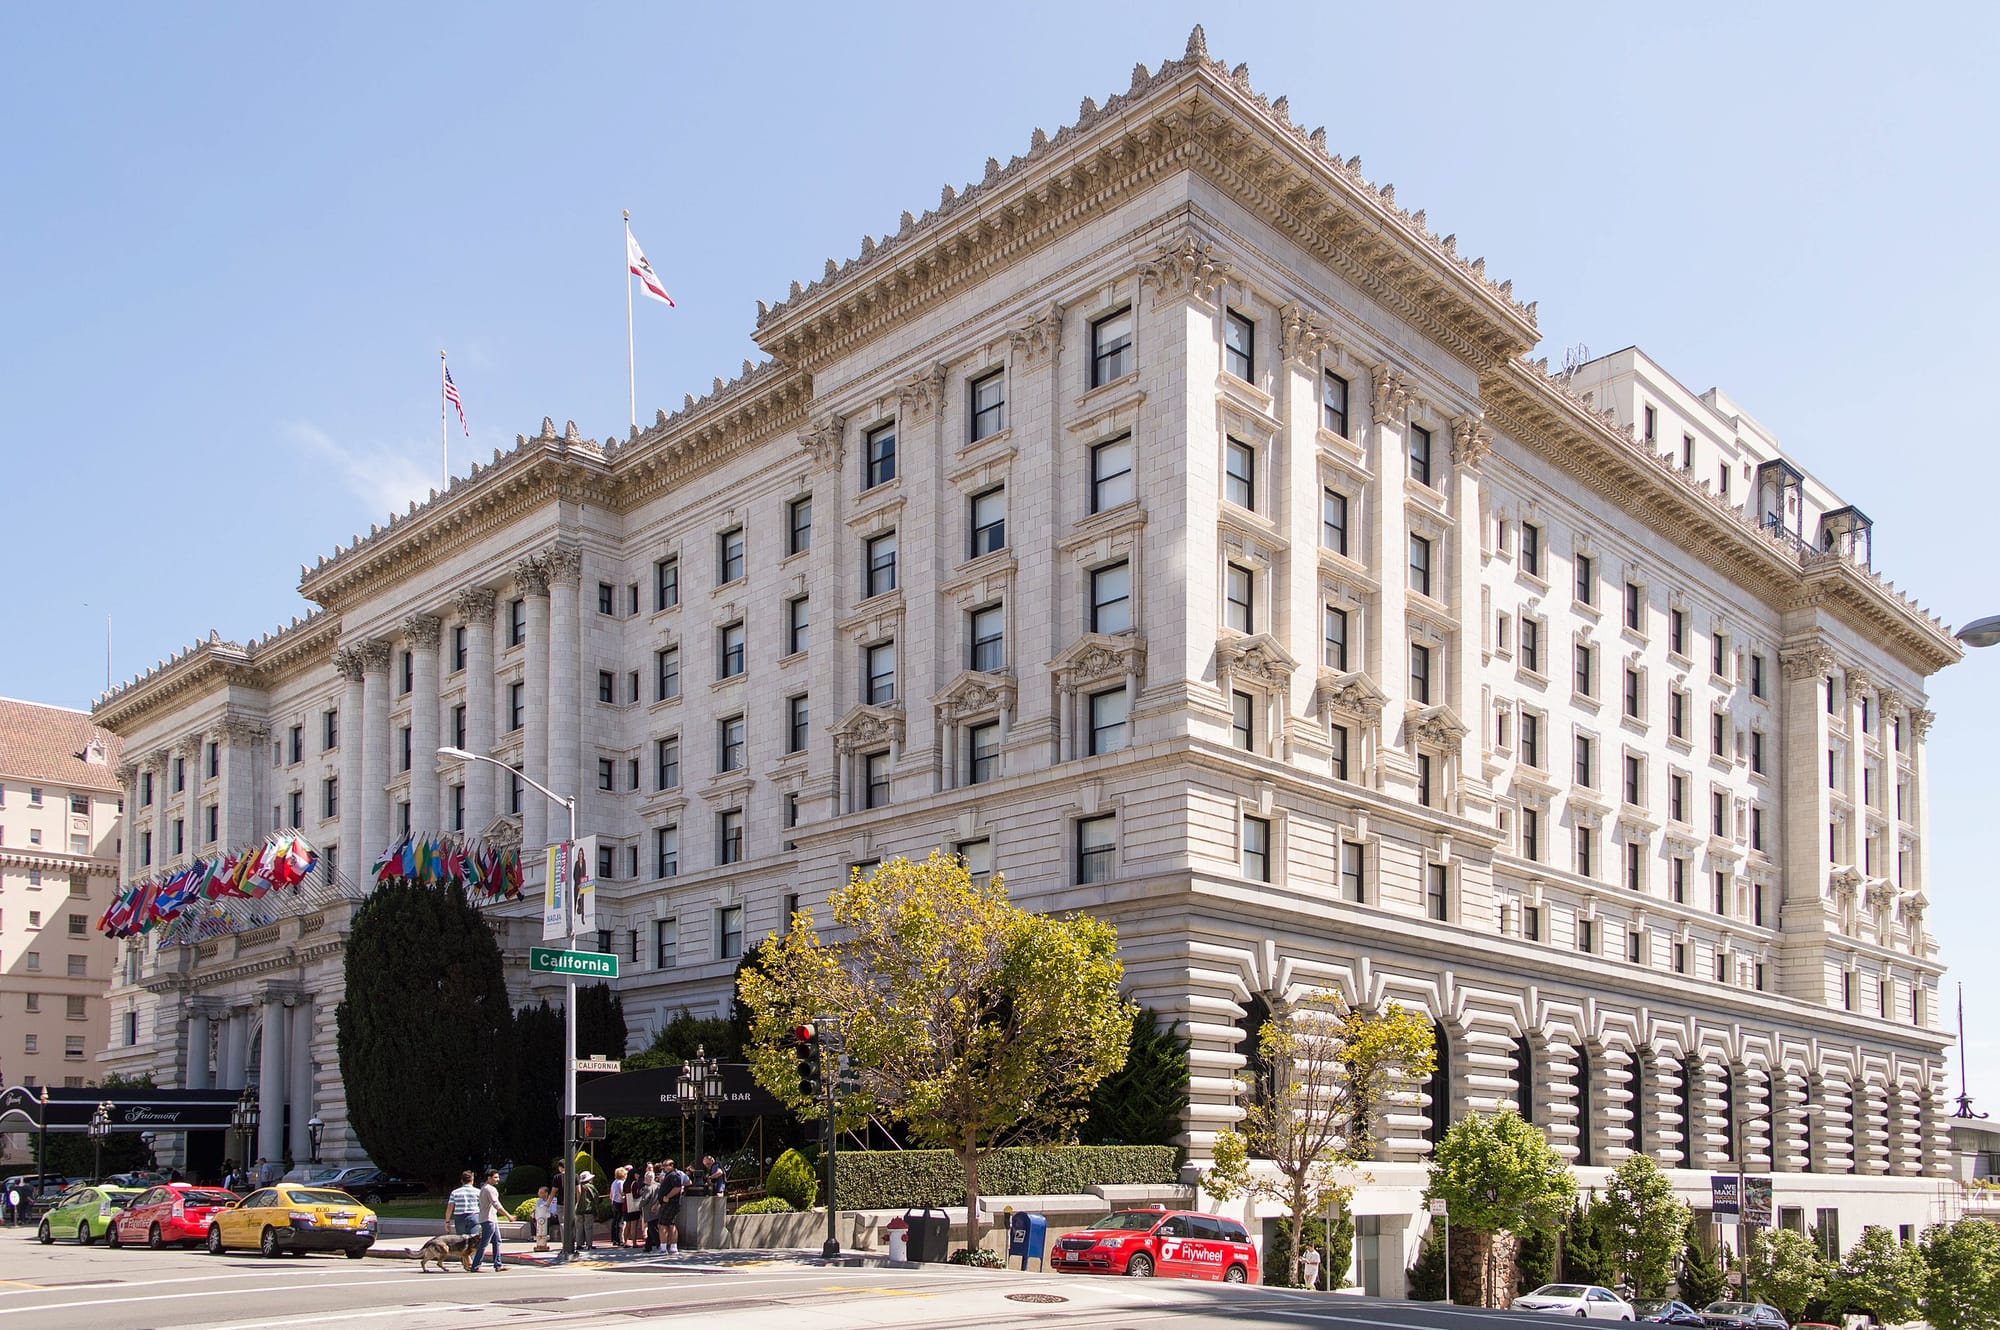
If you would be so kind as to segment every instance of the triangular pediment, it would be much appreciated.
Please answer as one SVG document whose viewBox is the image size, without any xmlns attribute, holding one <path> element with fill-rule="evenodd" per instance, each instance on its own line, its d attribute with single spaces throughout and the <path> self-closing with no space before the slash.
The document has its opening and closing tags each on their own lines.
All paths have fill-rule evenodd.
<svg viewBox="0 0 2000 1330">
<path fill-rule="evenodd" d="M 1388 697 L 1365 672 L 1321 669 L 1315 691 L 1316 707 L 1322 715 L 1340 714 L 1371 723 L 1378 720 Z"/>
<path fill-rule="evenodd" d="M 901 743 L 904 734 L 905 716 L 900 706 L 858 705 L 845 714 L 831 729 L 838 748 L 844 751 L 854 751 L 888 743 Z"/>
<path fill-rule="evenodd" d="M 1146 651 L 1144 639 L 1132 634 L 1108 634 L 1090 633 L 1080 637 L 1050 661 L 1051 669 L 1075 686 L 1102 678 L 1143 673 Z"/>
<path fill-rule="evenodd" d="M 1270 688 L 1280 688 L 1286 685 L 1297 667 L 1297 661 L 1287 653 L 1275 638 L 1266 632 L 1249 635 L 1234 635 L 1218 640 L 1216 647 L 1218 678 L 1226 674 L 1233 681 L 1260 684 Z"/>
<path fill-rule="evenodd" d="M 1003 673 L 967 670 L 960 673 L 935 695 L 933 701 L 940 711 L 952 715 L 973 715 L 997 709 L 1011 709 L 1016 692 L 1016 682 L 1011 676 Z"/>
<path fill-rule="evenodd" d="M 1412 741 L 1420 745 L 1437 748 L 1456 748 L 1470 731 L 1448 706 L 1439 705 L 1426 708 L 1413 709 L 1406 722 L 1407 731 Z"/>
</svg>

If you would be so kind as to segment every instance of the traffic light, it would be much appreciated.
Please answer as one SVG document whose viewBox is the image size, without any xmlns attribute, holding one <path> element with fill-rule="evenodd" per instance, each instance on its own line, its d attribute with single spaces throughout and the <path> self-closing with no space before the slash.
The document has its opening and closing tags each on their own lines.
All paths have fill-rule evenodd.
<svg viewBox="0 0 2000 1330">
<path fill-rule="evenodd" d="M 822 1050 L 814 1025 L 807 1023 L 794 1028 L 798 1061 L 801 1093 L 808 1098 L 818 1097 L 820 1090 L 820 1069 Z"/>
<path fill-rule="evenodd" d="M 859 1067 L 849 1056 L 843 1054 L 840 1058 L 837 1082 L 839 1093 L 843 1095 L 852 1095 L 859 1092 Z"/>
<path fill-rule="evenodd" d="M 600 1142 L 606 1139 L 607 1123 L 605 1117 L 589 1115 L 577 1115 L 575 1137 L 579 1143 L 592 1142 Z"/>
</svg>

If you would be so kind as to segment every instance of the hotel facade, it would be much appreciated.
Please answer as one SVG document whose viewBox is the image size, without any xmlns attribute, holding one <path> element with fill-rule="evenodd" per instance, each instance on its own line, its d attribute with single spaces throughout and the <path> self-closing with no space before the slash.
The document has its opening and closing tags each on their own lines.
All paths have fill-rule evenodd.
<svg viewBox="0 0 2000 1330">
<path fill-rule="evenodd" d="M 1422 1231 L 1423 1159 L 1451 1117 L 1515 1104 L 1593 1181 L 1632 1151 L 1650 1153 L 1699 1206 L 1725 1161 L 1775 1175 L 1780 1222 L 1838 1232 L 1936 1217 L 1946 1188 L 1938 947 L 1926 930 L 1925 678 L 1960 655 L 1948 629 L 1876 575 L 1869 519 L 1812 477 L 1727 396 L 1691 392 L 1637 349 L 1552 371 L 1535 359 L 1536 311 L 1269 100 L 1206 52 L 1198 29 L 1187 51 L 985 174 L 757 315 L 764 361 L 622 441 L 553 425 L 301 573 L 313 614 L 247 646 L 209 639 L 103 697 L 95 719 L 124 738 L 128 877 L 295 825 L 331 856 L 329 887 L 218 938 L 128 941 L 105 1065 L 180 1085 L 257 1086 L 265 1155 L 302 1147 L 309 1113 L 327 1121 L 326 1156 L 351 1155 L 333 1040 L 342 936 L 373 859 L 408 829 L 541 847 L 562 814 L 491 766 L 438 759 L 444 744 L 492 755 L 579 801 L 579 824 L 600 839 L 601 934 L 636 1026 L 725 1009 L 741 951 L 874 860 L 954 849 L 1033 909 L 1090 911 L 1116 924 L 1131 993 L 1192 1041 L 1186 1144 L 1195 1161 L 1233 1120 L 1250 1030 L 1306 988 L 1422 1009 L 1437 1023 L 1440 1073 L 1394 1108 L 1356 1201 L 1360 1282 L 1394 1296 Z M 520 998 L 539 916 L 525 903 L 493 910 Z M 171 789 L 174 765 L 213 744 L 220 759 Z"/>
</svg>

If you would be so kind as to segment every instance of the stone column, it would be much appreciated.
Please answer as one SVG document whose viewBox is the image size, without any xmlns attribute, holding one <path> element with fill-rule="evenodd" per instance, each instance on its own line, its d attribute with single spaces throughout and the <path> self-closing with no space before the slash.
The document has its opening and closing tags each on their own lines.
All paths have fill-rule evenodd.
<svg viewBox="0 0 2000 1330">
<path fill-rule="evenodd" d="M 290 1010 L 290 1024 L 286 1046 L 289 1075 L 287 1098 L 292 1108 L 287 1143 L 294 1164 L 310 1160 L 310 1136 L 307 1123 L 314 1111 L 315 1090 L 312 1069 L 312 1046 L 315 1009 L 310 997 L 301 997 Z"/>
<path fill-rule="evenodd" d="M 209 1048 L 211 1035 L 210 1014 L 206 1007 L 196 1005 L 190 1008 L 188 1020 L 188 1050 L 185 1074 L 182 1083 L 188 1089 L 211 1089 L 211 1077 L 209 1065 Z"/>
<path fill-rule="evenodd" d="M 808 650 L 823 654 L 837 640 L 844 651 L 856 644 L 833 627 L 839 616 L 830 610 L 856 600 L 852 569 L 858 553 L 850 548 L 856 538 L 836 516 L 845 511 L 845 422 L 841 416 L 827 412 L 799 432 L 800 445 L 810 460 L 812 468 L 807 482 L 812 496 L 815 526 L 802 589 L 809 597 Z M 841 794 L 841 759 L 836 755 L 828 766 L 820 743 L 809 743 L 805 759 L 808 773 L 801 790 L 802 817 L 809 821 L 816 805 L 820 817 L 840 815 L 844 810 Z M 848 698 L 858 696 L 841 687 L 833 699 L 814 704 L 820 717 L 837 716 L 845 710 Z M 818 731 L 827 730 L 823 719 Z"/>
<path fill-rule="evenodd" d="M 338 825 L 339 829 L 339 872 L 355 883 L 365 880 L 371 861 L 366 845 L 362 811 L 363 767 L 363 720 L 365 692 L 363 655 L 357 647 L 347 647 L 335 652 L 334 663 L 345 681 L 338 715 L 340 760 Z"/>
<path fill-rule="evenodd" d="M 268 769 L 268 764 L 262 760 L 262 745 L 269 739 L 269 731 L 263 724 L 241 717 L 230 717 L 223 722 L 219 736 L 220 751 L 218 803 L 219 807 L 219 849 L 238 849 L 259 839 L 260 773 Z"/>
<path fill-rule="evenodd" d="M 544 556 L 531 556 L 518 562 L 515 575 L 526 604 L 527 639 L 524 645 L 525 714 L 524 719 L 523 758 L 526 775 L 546 785 L 549 781 L 548 725 L 550 606 L 550 578 Z M 543 797 L 531 789 L 526 792 L 522 807 L 522 863 L 525 870 L 539 873 L 547 840 L 549 806 Z"/>
<path fill-rule="evenodd" d="M 455 604 L 467 627 L 466 711 L 466 750 L 483 755 L 490 754 L 495 735 L 494 644 L 495 593 L 487 587 L 468 587 L 457 594 Z M 466 763 L 460 777 L 465 781 L 467 833 L 475 835 L 482 833 L 496 817 L 499 807 L 494 794 L 497 773 L 488 763 Z"/>
<path fill-rule="evenodd" d="M 169 822 L 166 811 L 172 759 L 166 749 L 154 752 L 151 760 L 153 772 L 154 798 L 152 809 L 153 832 L 151 862 L 142 872 L 147 876 L 157 875 L 168 857 L 170 849 Z"/>
<path fill-rule="evenodd" d="M 436 615 L 412 615 L 403 625 L 412 655 L 413 693 L 410 721 L 412 730 L 410 791 L 412 830 L 419 832 L 435 832 L 441 829 L 437 749 L 439 745 L 440 720 L 438 694 L 439 672 L 438 650 L 442 625 Z"/>
<path fill-rule="evenodd" d="M 578 597 L 581 574 L 581 553 L 572 546 L 558 545 L 548 551 L 549 609 L 546 688 L 541 695 L 546 709 L 548 745 L 548 775 L 544 782 L 558 793 L 581 798 L 596 787 L 582 770 L 580 723 L 580 631 Z M 552 807 L 547 809 L 550 839 L 567 835 L 567 817 Z M 539 650 L 540 642 L 531 645 L 530 652 Z"/>
<path fill-rule="evenodd" d="M 249 1015 L 246 1010 L 232 1007 L 225 1018 L 220 1061 L 217 1071 L 215 1088 L 241 1090 L 246 1084 Z"/>
<path fill-rule="evenodd" d="M 389 736 L 390 678 L 390 648 L 386 642 L 375 640 L 362 644 L 364 675 L 363 731 L 360 737 L 362 752 L 362 780 L 359 794 L 364 843 L 362 858 L 348 865 L 347 871 L 360 881 L 391 842 L 390 808 L 387 787 L 391 743 Z"/>
<path fill-rule="evenodd" d="M 121 789 L 125 807 L 129 812 L 126 826 L 136 828 L 138 809 L 138 765 L 132 762 L 124 762 L 116 769 L 115 777 Z M 126 832 L 120 859 L 120 885 L 137 879 L 138 837 L 135 829 Z"/>
<path fill-rule="evenodd" d="M 283 1111 L 285 1100 L 286 1066 L 284 1056 L 286 1028 L 289 1022 L 289 1013 L 279 995 L 267 993 L 262 999 L 262 1039 L 260 1051 L 259 1116 L 256 1154 L 274 1162 L 283 1159 L 285 1144 Z"/>
<path fill-rule="evenodd" d="M 1385 708 L 1374 776 L 1377 787 L 1394 790 L 1413 801 L 1416 794 L 1414 757 L 1406 755 L 1401 719 L 1409 699 L 1409 620 L 1406 610 L 1410 560 L 1410 527 L 1405 500 L 1408 487 L 1407 428 L 1414 395 L 1408 375 L 1386 360 L 1373 369 L 1374 468 L 1373 511 L 1361 519 L 1374 538 L 1369 554 L 1379 585 L 1376 619 L 1366 645 L 1367 666 L 1390 701 Z M 1433 551 L 1433 582 L 1457 575 L 1439 551 Z M 1460 539 L 1476 538 L 1476 533 L 1460 532 Z"/>
</svg>

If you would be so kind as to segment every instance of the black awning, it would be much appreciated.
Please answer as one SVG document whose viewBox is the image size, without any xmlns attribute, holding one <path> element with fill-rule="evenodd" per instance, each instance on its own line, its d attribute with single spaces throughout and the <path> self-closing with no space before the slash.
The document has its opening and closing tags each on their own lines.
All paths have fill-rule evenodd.
<svg viewBox="0 0 2000 1330">
<path fill-rule="evenodd" d="M 580 1078 L 577 1089 L 578 1112 L 605 1117 L 680 1117 L 683 1109 L 677 1093 L 682 1069 L 674 1066 Z M 713 1111 L 720 1117 L 743 1118 L 784 1113 L 783 1105 L 754 1082 L 747 1064 L 724 1063 L 718 1066 L 724 1095 Z"/>
<path fill-rule="evenodd" d="M 0 1092 L 0 1131 L 38 1130 L 44 1126 L 51 1132 L 86 1132 L 98 1102 L 109 1102 L 112 1106 L 109 1117 L 115 1131 L 160 1133 L 228 1129 L 241 1092 L 211 1090 L 68 1087 L 31 1088 L 15 1086 Z M 46 1092 L 46 1123 L 43 1096 Z"/>
</svg>

